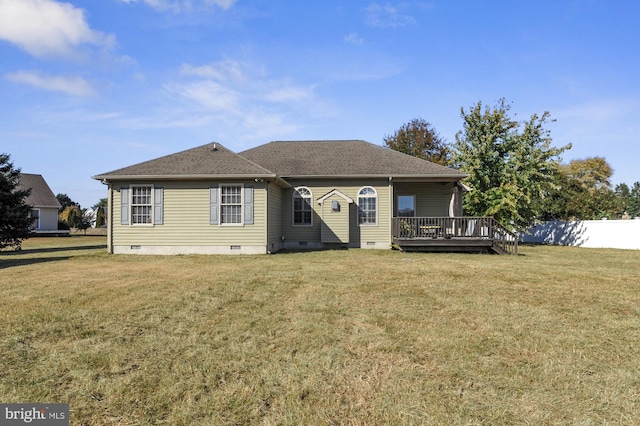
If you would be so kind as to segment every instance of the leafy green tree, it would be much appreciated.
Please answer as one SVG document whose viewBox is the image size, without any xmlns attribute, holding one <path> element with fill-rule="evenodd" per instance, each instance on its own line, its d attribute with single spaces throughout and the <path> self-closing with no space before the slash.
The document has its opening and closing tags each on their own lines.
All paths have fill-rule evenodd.
<svg viewBox="0 0 640 426">
<path fill-rule="evenodd" d="M 82 209 L 77 206 L 68 206 L 60 215 L 60 220 L 64 222 L 68 227 L 73 229 L 85 231 L 93 225 L 95 219 L 92 212 L 87 209 Z"/>
<path fill-rule="evenodd" d="M 31 235 L 30 227 L 33 221 L 29 217 L 29 213 L 32 207 L 25 203 L 26 199 L 29 195 L 32 189 L 19 189 L 18 187 L 20 180 L 20 169 L 14 167 L 8 154 L 2 153 L 0 156 L 0 250 L 9 247 L 14 247 L 20 250 L 22 241 Z"/>
<path fill-rule="evenodd" d="M 74 223 L 73 227 L 84 232 L 86 236 L 86 230 L 92 226 L 95 220 L 92 213 L 87 209 L 80 209 L 76 214 L 75 212 L 73 219 Z"/>
<path fill-rule="evenodd" d="M 95 227 L 97 228 L 104 227 L 105 223 L 105 210 L 104 208 L 100 206 L 95 209 Z"/>
<path fill-rule="evenodd" d="M 385 136 L 383 140 L 386 146 L 391 149 L 426 160 L 439 164 L 447 166 L 450 162 L 451 152 L 446 142 L 436 131 L 431 124 L 420 118 L 416 118 L 410 122 L 405 124 L 391 136 Z"/>
<path fill-rule="evenodd" d="M 98 203 L 94 204 L 92 207 L 94 210 L 101 207 L 104 209 L 106 209 L 108 205 L 108 199 L 106 198 L 101 198 Z"/>
<path fill-rule="evenodd" d="M 80 209 L 76 206 L 68 206 L 61 214 L 60 216 L 62 220 L 66 221 L 67 225 L 71 228 L 75 228 L 77 219 L 80 214 Z"/>
<path fill-rule="evenodd" d="M 636 217 L 640 217 L 640 182 L 635 182 L 630 189 L 625 182 L 616 186 L 614 191 L 618 200 L 620 208 L 624 216 L 625 212 L 630 218 Z"/>
<path fill-rule="evenodd" d="M 510 106 L 506 104 L 504 99 L 500 99 L 497 105 L 491 108 L 485 107 L 479 102 L 466 111 L 462 107 L 463 130 L 457 133 L 453 156 L 454 165 L 469 176 L 465 182 L 472 188 L 471 192 L 465 195 L 464 204 L 465 214 L 473 216 L 492 216 L 501 223 L 518 231 L 524 230 L 536 221 L 542 210 L 542 198 L 554 188 L 554 178 L 557 172 L 560 154 L 571 147 L 570 145 L 558 148 L 551 146 L 550 131 L 544 127 L 550 120 L 550 114 L 546 111 L 540 116 L 534 113 L 528 121 L 520 123 L 509 116 Z"/>
<path fill-rule="evenodd" d="M 630 193 L 628 186 L 624 184 L 618 186 L 615 191 L 611 189 L 610 179 L 613 173 L 611 166 L 601 157 L 592 157 L 588 158 L 573 160 L 569 163 L 560 165 L 554 180 L 555 186 L 547 195 L 543 204 L 543 210 L 540 220 L 592 220 L 604 218 L 621 218 L 631 205 L 629 201 Z"/>
<path fill-rule="evenodd" d="M 613 174 L 613 170 L 603 157 L 589 157 L 589 158 L 573 160 L 567 165 L 562 165 L 562 172 L 566 174 L 569 184 L 567 188 L 568 202 L 568 211 L 574 214 L 576 219 L 587 220 L 594 220 L 606 217 L 613 218 L 621 215 L 620 208 L 617 204 L 615 194 L 611 187 L 610 179 Z"/>
<path fill-rule="evenodd" d="M 80 205 L 72 200 L 67 194 L 58 193 L 56 196 L 61 205 L 59 212 L 63 212 L 67 207 L 74 206 L 80 207 Z"/>
<path fill-rule="evenodd" d="M 640 182 L 636 181 L 632 186 L 630 193 L 629 205 L 627 206 L 628 214 L 632 217 L 640 217 Z"/>
<path fill-rule="evenodd" d="M 93 205 L 92 208 L 96 211 L 95 226 L 97 228 L 105 226 L 106 218 L 106 213 L 108 205 L 108 198 L 101 198 L 99 202 Z"/>
</svg>

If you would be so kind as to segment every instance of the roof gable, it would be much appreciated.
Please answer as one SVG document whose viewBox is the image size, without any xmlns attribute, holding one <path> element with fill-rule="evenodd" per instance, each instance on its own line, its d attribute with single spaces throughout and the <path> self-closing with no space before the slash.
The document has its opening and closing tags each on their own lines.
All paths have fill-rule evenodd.
<svg viewBox="0 0 640 426">
<path fill-rule="evenodd" d="M 31 188 L 31 192 L 24 202 L 29 205 L 35 207 L 46 207 L 59 208 L 62 206 L 42 176 L 38 174 L 31 174 L 21 173 L 19 182 L 17 189 L 22 190 Z"/>
<path fill-rule="evenodd" d="M 318 204 L 322 204 L 325 200 L 330 198 L 335 195 L 336 195 L 342 198 L 347 202 L 351 204 L 351 203 L 355 203 L 353 199 L 344 194 L 340 191 L 336 189 L 331 190 L 331 191 L 324 195 L 319 198 L 318 198 L 317 202 Z"/>
<path fill-rule="evenodd" d="M 257 164 L 237 154 L 218 143 L 211 143 L 205 145 L 112 171 L 95 176 L 96 179 L 139 178 L 159 178 L 166 177 L 181 178 L 211 176 L 247 176 L 256 177 L 275 176 L 272 172 Z"/>
<path fill-rule="evenodd" d="M 361 140 L 343 140 L 341 141 L 276 141 L 241 152 L 240 155 L 274 172 L 281 177 L 310 177 L 314 176 L 323 177 L 333 176 L 338 177 L 361 176 L 410 177 L 424 177 L 461 179 L 467 176 L 458 171 L 427 161 Z"/>
</svg>

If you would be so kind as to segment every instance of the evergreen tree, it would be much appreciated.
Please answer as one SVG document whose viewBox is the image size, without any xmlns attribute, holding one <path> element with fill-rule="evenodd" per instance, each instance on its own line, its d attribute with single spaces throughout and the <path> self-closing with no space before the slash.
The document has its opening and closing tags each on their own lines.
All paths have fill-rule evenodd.
<svg viewBox="0 0 640 426">
<path fill-rule="evenodd" d="M 0 249 L 8 247 L 14 247 L 20 250 L 22 241 L 28 238 L 31 234 L 30 226 L 32 225 L 32 219 L 28 216 L 32 206 L 26 205 L 26 199 L 29 195 L 32 189 L 18 189 L 20 178 L 20 169 L 14 167 L 8 154 L 4 153 L 0 155 Z"/>
</svg>

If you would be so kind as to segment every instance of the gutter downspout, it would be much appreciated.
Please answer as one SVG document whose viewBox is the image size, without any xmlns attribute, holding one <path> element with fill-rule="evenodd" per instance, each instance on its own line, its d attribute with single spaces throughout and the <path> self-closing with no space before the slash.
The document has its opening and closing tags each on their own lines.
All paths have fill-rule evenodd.
<svg viewBox="0 0 640 426">
<path fill-rule="evenodd" d="M 389 208 L 389 218 L 390 218 L 388 231 L 390 246 L 393 244 L 393 216 L 394 206 L 393 183 L 393 177 L 390 176 L 388 179 L 389 183 L 389 201 L 390 199 Z"/>
<path fill-rule="evenodd" d="M 267 181 L 265 181 L 265 200 L 264 219 L 265 223 L 264 226 L 265 232 L 266 254 L 272 254 L 270 249 L 269 232 L 269 193 L 270 193 L 269 189 L 270 183 Z"/>
<path fill-rule="evenodd" d="M 107 181 L 103 179 L 102 183 L 108 186 L 107 209 L 107 214 L 108 218 L 107 223 L 107 254 L 113 254 L 113 196 L 112 185 Z"/>
</svg>

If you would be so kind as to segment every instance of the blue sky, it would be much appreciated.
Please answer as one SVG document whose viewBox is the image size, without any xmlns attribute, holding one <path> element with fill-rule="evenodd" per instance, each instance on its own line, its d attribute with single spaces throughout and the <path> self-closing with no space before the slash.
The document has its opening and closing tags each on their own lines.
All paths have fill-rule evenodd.
<svg viewBox="0 0 640 426">
<path fill-rule="evenodd" d="M 640 2 L 633 0 L 481 0 L 381 1 L 175 0 L 0 0 L 0 147 L 24 173 L 41 173 L 56 193 L 65 193 L 86 208 L 106 196 L 106 188 L 90 176 L 215 141 L 237 152 L 274 140 L 363 139 L 377 144 L 414 118 L 423 118 L 451 143 L 462 126 L 460 111 L 478 102 L 493 106 L 504 96 L 519 120 L 548 110 L 557 121 L 548 125 L 555 145 L 574 144 L 563 160 L 602 155 L 614 169 L 613 184 L 639 182 L 640 126 Z"/>
</svg>

